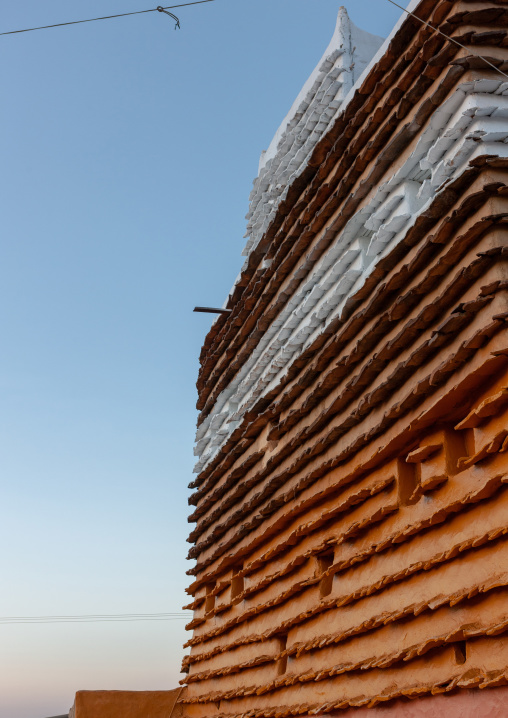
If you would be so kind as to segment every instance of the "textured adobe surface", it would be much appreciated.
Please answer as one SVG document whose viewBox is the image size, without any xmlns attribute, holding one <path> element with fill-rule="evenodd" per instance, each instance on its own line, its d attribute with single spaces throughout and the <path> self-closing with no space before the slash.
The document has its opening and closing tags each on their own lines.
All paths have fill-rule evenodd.
<svg viewBox="0 0 508 718">
<path fill-rule="evenodd" d="M 180 689 L 169 691 L 80 691 L 76 693 L 75 703 L 70 718 L 175 718 L 181 716 L 180 707 L 174 708 Z"/>
<path fill-rule="evenodd" d="M 189 718 L 288 718 L 295 715 L 392 716 L 501 716 L 508 674 L 508 82 L 479 59 L 478 52 L 508 72 L 508 4 L 499 0 L 423 0 L 413 3 L 416 14 L 467 47 L 460 49 L 435 30 L 411 18 L 404 19 L 349 95 L 335 121 L 315 147 L 307 167 L 292 184 L 262 238 L 253 249 L 229 300 L 231 313 L 216 320 L 202 349 L 199 380 L 198 476 L 192 483 L 191 582 L 192 635 L 182 667 L 187 674 L 179 704 Z"/>
<path fill-rule="evenodd" d="M 508 688 L 498 688 L 487 691 L 462 691 L 458 694 L 417 699 L 412 701 L 397 701 L 383 707 L 368 709 L 362 708 L 341 712 L 341 718 L 488 718 L 505 718 L 508 713 Z"/>
</svg>

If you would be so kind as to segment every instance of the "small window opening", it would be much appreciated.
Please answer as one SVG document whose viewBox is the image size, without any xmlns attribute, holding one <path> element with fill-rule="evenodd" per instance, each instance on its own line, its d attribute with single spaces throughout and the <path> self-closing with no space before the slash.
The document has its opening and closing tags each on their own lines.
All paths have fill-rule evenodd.
<svg viewBox="0 0 508 718">
<path fill-rule="evenodd" d="M 401 459 L 397 460 L 398 468 L 398 495 L 400 505 L 409 505 L 415 503 L 419 498 L 417 489 L 419 484 L 419 478 L 416 470 L 417 464 L 409 464 Z"/>
<path fill-rule="evenodd" d="M 212 593 L 215 587 L 216 586 L 211 583 L 206 585 L 205 611 L 205 615 L 212 611 L 215 606 L 215 595 Z"/>
<path fill-rule="evenodd" d="M 243 592 L 244 588 L 244 579 L 243 575 L 239 575 L 244 567 L 242 566 L 233 571 L 233 574 L 231 582 L 231 601 L 235 604 L 235 599 Z"/>
<path fill-rule="evenodd" d="M 463 430 L 464 439 L 466 450 L 466 456 L 473 456 L 475 453 L 475 438 L 474 429 L 469 429 Z"/>
<path fill-rule="evenodd" d="M 278 433 L 279 427 L 279 419 L 269 422 L 268 426 L 267 439 L 268 442 L 273 442 L 277 443 L 279 437 Z"/>
<path fill-rule="evenodd" d="M 455 643 L 454 642 L 455 659 L 457 664 L 460 665 L 464 664 L 466 662 L 467 656 L 466 641 L 460 641 Z"/>
<path fill-rule="evenodd" d="M 332 565 L 334 561 L 334 552 L 330 551 L 325 554 L 322 554 L 317 557 L 318 563 L 318 575 L 323 576 L 319 584 L 319 590 L 321 598 L 328 596 L 331 592 L 333 586 L 334 574 L 327 575 L 323 575 Z"/>
<path fill-rule="evenodd" d="M 474 455 L 474 437 L 472 428 L 463 431 L 451 430 L 446 430 L 445 435 L 446 463 L 447 472 L 451 475 L 455 475 L 460 471 L 459 464 L 460 459 Z"/>
<path fill-rule="evenodd" d="M 288 658 L 286 653 L 283 657 L 279 658 L 276 662 L 276 672 L 278 676 L 285 674 L 287 669 L 287 664 Z M 287 635 L 283 635 L 278 637 L 278 644 L 279 654 L 285 652 L 287 645 Z"/>
</svg>

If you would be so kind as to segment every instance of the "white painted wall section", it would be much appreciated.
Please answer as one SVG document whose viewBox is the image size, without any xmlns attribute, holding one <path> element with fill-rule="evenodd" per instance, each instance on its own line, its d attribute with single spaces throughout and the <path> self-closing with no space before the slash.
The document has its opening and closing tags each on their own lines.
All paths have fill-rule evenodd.
<svg viewBox="0 0 508 718">
<path fill-rule="evenodd" d="M 280 314 L 271 324 L 245 364 L 218 398 L 212 412 L 199 427 L 196 438 L 195 455 L 199 457 L 195 470 L 198 474 L 216 454 L 223 443 L 236 427 L 244 414 L 258 398 L 277 385 L 294 360 L 324 331 L 330 322 L 341 314 L 347 301 L 363 284 L 377 263 L 400 242 L 417 219 L 445 186 L 463 173 L 471 159 L 478 155 L 490 154 L 508 158 L 508 82 L 485 79 L 459 85 L 451 97 L 432 115 L 414 150 L 400 169 L 371 192 L 364 205 L 335 237 L 326 253 L 319 260 L 309 252 L 300 271 L 302 280 Z"/>
<path fill-rule="evenodd" d="M 508 82 L 484 79 L 460 84 L 450 97 L 430 118 L 412 153 L 401 167 L 383 183 L 373 188 L 360 209 L 335 237 L 331 231 L 332 242 L 324 255 L 319 257 L 309 252 L 299 270 L 294 292 L 277 318 L 271 323 L 246 362 L 218 398 L 211 412 L 198 428 L 194 453 L 198 458 L 194 471 L 199 474 L 215 456 L 249 409 L 264 394 L 277 386 L 293 362 L 327 327 L 334 318 L 340 317 L 348 300 L 364 283 L 378 262 L 400 242 L 417 219 L 448 183 L 459 177 L 476 155 L 489 154 L 508 157 Z M 245 254 L 249 254 L 264 234 L 294 179 L 303 171 L 316 144 L 347 105 L 372 64 L 384 54 L 387 45 L 403 21 L 403 16 L 387 40 L 361 31 L 352 24 L 344 7 L 340 8 L 334 35 L 322 58 L 302 89 L 267 150 L 261 156 L 259 171 L 251 193 Z M 419 0 L 411 0 L 408 10 L 413 10 Z"/>
<path fill-rule="evenodd" d="M 385 40 L 359 29 L 350 20 L 345 7 L 340 7 L 334 33 L 323 56 L 303 87 L 277 131 L 268 149 L 261 154 L 258 177 L 254 180 L 247 220 L 247 243 L 242 254 L 247 255 L 256 246 L 271 222 L 281 201 L 285 198 L 288 189 L 294 180 L 305 168 L 316 144 L 327 131 L 341 110 L 344 99 Z"/>
</svg>

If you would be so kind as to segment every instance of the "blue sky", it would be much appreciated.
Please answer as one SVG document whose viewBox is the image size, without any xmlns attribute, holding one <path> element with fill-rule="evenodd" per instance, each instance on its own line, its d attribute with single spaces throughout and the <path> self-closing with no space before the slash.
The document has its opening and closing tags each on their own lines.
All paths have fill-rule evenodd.
<svg viewBox="0 0 508 718">
<path fill-rule="evenodd" d="M 0 325 L 2 336 L 0 359 L 0 576 L 0 616 L 179 611 L 186 599 L 187 485 L 192 477 L 198 352 L 213 317 L 191 313 L 194 305 L 222 305 L 240 268 L 248 198 L 259 158 L 331 38 L 339 3 L 335 0 L 218 0 L 210 4 L 176 10 L 183 29 L 175 32 L 170 18 L 157 13 L 0 38 L 2 129 L 0 136 Z M 0 718 L 42 718 L 68 711 L 76 689 L 164 689 L 177 685 L 184 636 L 183 621 L 149 623 L 65 625 L 0 625 Z M 152 7 L 142 0 L 2 0 L 0 31 Z M 363 29 L 386 37 L 400 13 L 385 0 L 351 0 L 348 7 L 352 20 Z"/>
</svg>

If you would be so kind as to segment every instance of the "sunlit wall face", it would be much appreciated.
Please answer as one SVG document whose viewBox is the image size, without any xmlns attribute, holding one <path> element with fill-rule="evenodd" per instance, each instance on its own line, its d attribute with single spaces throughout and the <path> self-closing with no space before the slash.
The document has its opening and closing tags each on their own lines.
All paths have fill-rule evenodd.
<svg viewBox="0 0 508 718">
<path fill-rule="evenodd" d="M 2 349 L 0 356 L 0 467 L 2 487 L 0 506 L 0 616 L 22 616 L 179 611 L 186 600 L 187 485 L 192 478 L 197 370 L 200 347 L 213 316 L 191 314 L 195 304 L 221 305 L 241 266 L 248 198 L 260 156 L 327 44 L 340 3 L 335 0 L 259 0 L 255 3 L 220 1 L 177 11 L 183 28 L 176 32 L 170 19 L 158 13 L 0 38 L 2 115 L 0 193 L 1 197 L 0 314 Z M 78 688 L 171 689 L 178 683 L 185 621 L 70 625 L 0 625 L 0 718 L 42 718 L 67 712 Z M 2 7 L 1 31 L 144 8 L 140 0 L 94 0 L 78 7 L 61 0 L 9 2 Z M 354 23 L 375 34 L 388 35 L 400 12 L 384 0 L 356 0 L 347 7 Z"/>
</svg>

